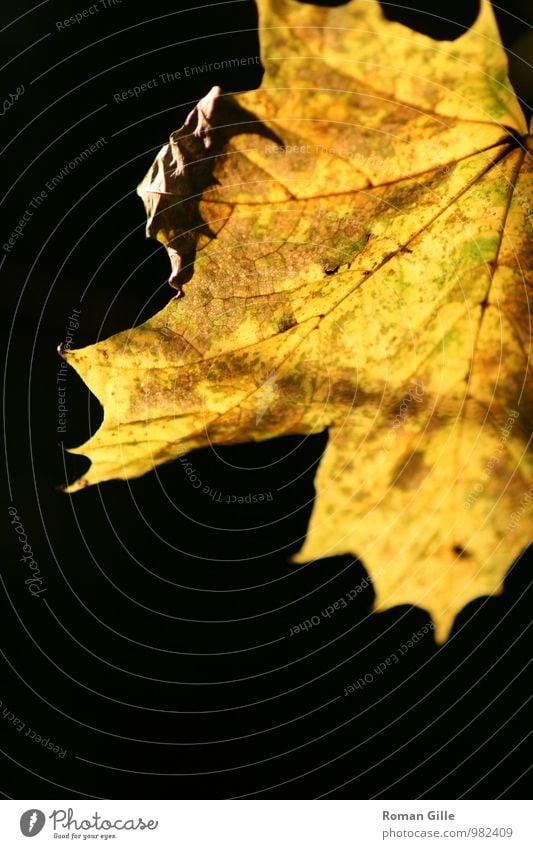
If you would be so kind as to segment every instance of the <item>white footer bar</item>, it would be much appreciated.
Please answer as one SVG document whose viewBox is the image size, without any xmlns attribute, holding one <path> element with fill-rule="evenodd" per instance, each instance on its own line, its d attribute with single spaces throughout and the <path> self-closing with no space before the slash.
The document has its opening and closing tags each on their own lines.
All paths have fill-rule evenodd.
<svg viewBox="0 0 533 849">
<path fill-rule="evenodd" d="M 449 847 L 455 849 L 480 847 L 518 849 L 532 849 L 531 802 L 516 800 L 489 801 L 475 800 L 448 801 L 272 800 L 211 801 L 199 800 L 166 800 L 68 801 L 11 800 L 0 803 L 0 821 L 1 845 L 6 847 L 79 845 L 130 847 L 183 847 L 187 849 L 328 849 L 369 849 L 375 847 Z"/>
</svg>

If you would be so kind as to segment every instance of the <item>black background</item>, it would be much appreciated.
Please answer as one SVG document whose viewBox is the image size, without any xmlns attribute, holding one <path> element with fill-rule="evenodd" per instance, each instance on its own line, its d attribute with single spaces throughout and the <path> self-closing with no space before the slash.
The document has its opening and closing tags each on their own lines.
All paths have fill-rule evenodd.
<svg viewBox="0 0 533 849">
<path fill-rule="evenodd" d="M 145 215 L 135 189 L 161 145 L 214 83 L 234 91 L 258 86 L 262 75 L 257 65 L 184 77 L 184 67 L 258 54 L 255 6 L 249 0 L 214 5 L 194 2 L 195 10 L 182 12 L 166 0 L 134 5 L 125 0 L 62 32 L 55 22 L 91 5 L 52 2 L 35 7 L 11 1 L 3 4 L 4 25 L 23 14 L 3 32 L 3 93 L 25 85 L 25 93 L 1 119 L 4 242 L 35 194 L 76 155 L 103 135 L 108 142 L 50 192 L 1 266 L 8 344 L 6 393 L 7 451 L 10 487 L 5 494 L 6 537 L 2 573 L 2 641 L 0 700 L 21 720 L 68 751 L 64 760 L 42 748 L 2 717 L 2 793 L 13 798 L 191 798 L 262 797 L 435 798 L 524 796 L 530 757 L 530 673 L 531 571 L 525 556 L 510 570 L 501 597 L 473 601 L 457 618 L 450 642 L 438 648 L 429 635 L 386 673 L 352 696 L 343 696 L 344 687 L 372 670 L 429 620 L 423 609 L 403 607 L 375 615 L 371 586 L 346 608 L 307 633 L 289 637 L 290 627 L 318 613 L 365 578 L 364 565 L 346 556 L 297 567 L 287 560 L 301 546 L 311 508 L 314 472 L 326 443 L 326 435 L 199 451 L 189 457 L 201 479 L 223 493 L 273 492 L 271 504 L 237 506 L 217 503 L 192 489 L 178 461 L 138 479 L 92 487 L 71 497 L 56 488 L 85 469 L 87 461 L 65 454 L 57 433 L 57 351 L 73 308 L 82 309 L 76 348 L 142 322 L 165 305 L 173 293 L 166 283 L 170 267 L 163 247 L 144 238 Z M 455 37 L 474 20 L 477 3 L 426 3 L 418 13 L 387 4 L 387 14 L 440 38 Z M 66 447 L 78 445 L 98 428 L 102 410 L 69 368 Z M 24 585 L 18 544 L 6 512 L 15 504 L 43 575 L 47 593 L 35 600 Z M 497 13 L 506 46 L 523 52 L 527 31 L 526 5 L 516 1 Z M 183 77 L 117 104 L 113 95 L 169 71 Z M 523 61 L 513 59 L 513 75 L 523 99 L 531 96 Z"/>
</svg>

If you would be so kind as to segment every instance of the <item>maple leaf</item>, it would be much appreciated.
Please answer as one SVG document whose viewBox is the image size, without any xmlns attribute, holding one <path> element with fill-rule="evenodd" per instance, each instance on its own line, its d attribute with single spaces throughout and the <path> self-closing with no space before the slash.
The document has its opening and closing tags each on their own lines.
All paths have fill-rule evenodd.
<svg viewBox="0 0 533 849">
<path fill-rule="evenodd" d="M 490 3 L 483 1 L 477 22 L 454 42 L 439 42 L 385 19 L 375 0 L 322 9 L 289 0 L 259 0 L 259 23 L 264 79 L 259 90 L 233 96 L 212 88 L 159 154 L 139 189 L 148 213 L 148 233 L 168 247 L 172 268 L 171 283 L 186 293 L 141 326 L 84 349 L 64 353 L 105 407 L 102 428 L 76 452 L 90 455 L 92 467 L 70 490 L 114 478 L 130 478 L 209 443 L 235 443 L 329 430 L 329 440 L 317 474 L 315 504 L 299 562 L 350 552 L 361 556 L 375 584 L 378 609 L 409 602 L 431 613 L 439 640 L 445 638 L 458 611 L 475 596 L 499 593 L 505 571 L 531 538 L 531 456 L 526 454 L 533 416 L 529 381 L 531 263 L 531 137 L 507 75 L 507 64 Z"/>
</svg>

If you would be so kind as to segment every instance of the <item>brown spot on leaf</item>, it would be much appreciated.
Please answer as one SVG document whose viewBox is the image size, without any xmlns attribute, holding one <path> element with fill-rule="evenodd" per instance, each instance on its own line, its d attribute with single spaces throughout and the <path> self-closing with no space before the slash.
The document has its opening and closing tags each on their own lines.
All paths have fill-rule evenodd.
<svg viewBox="0 0 533 849">
<path fill-rule="evenodd" d="M 401 489 L 415 489 L 422 483 L 429 471 L 424 462 L 424 454 L 420 451 L 415 451 L 403 457 L 393 473 L 392 477 L 391 484 Z"/>
</svg>

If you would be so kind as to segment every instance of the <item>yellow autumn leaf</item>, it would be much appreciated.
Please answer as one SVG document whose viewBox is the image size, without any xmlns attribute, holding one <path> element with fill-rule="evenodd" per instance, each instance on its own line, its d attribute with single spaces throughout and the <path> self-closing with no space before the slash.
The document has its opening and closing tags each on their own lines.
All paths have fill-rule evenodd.
<svg viewBox="0 0 533 849">
<path fill-rule="evenodd" d="M 506 570 L 531 538 L 532 458 L 526 452 L 531 431 L 530 340 L 532 161 L 524 117 L 507 77 L 507 65 L 491 6 L 484 0 L 475 25 L 454 42 L 439 42 L 385 19 L 376 0 L 360 0 L 335 8 L 312 7 L 292 0 L 259 0 L 261 55 L 266 74 L 259 90 L 233 96 L 213 88 L 161 151 L 138 190 L 147 207 L 148 233 L 167 246 L 172 266 L 171 282 L 186 293 L 141 326 L 65 356 L 105 407 L 101 429 L 75 452 L 89 455 L 92 468 L 70 490 L 115 478 L 130 478 L 209 443 L 234 443 L 329 430 L 329 440 L 316 479 L 316 500 L 300 562 L 350 552 L 361 556 L 374 582 L 379 609 L 410 602 L 431 612 L 439 639 L 445 638 L 458 611 L 475 596 L 498 593 Z"/>
</svg>

